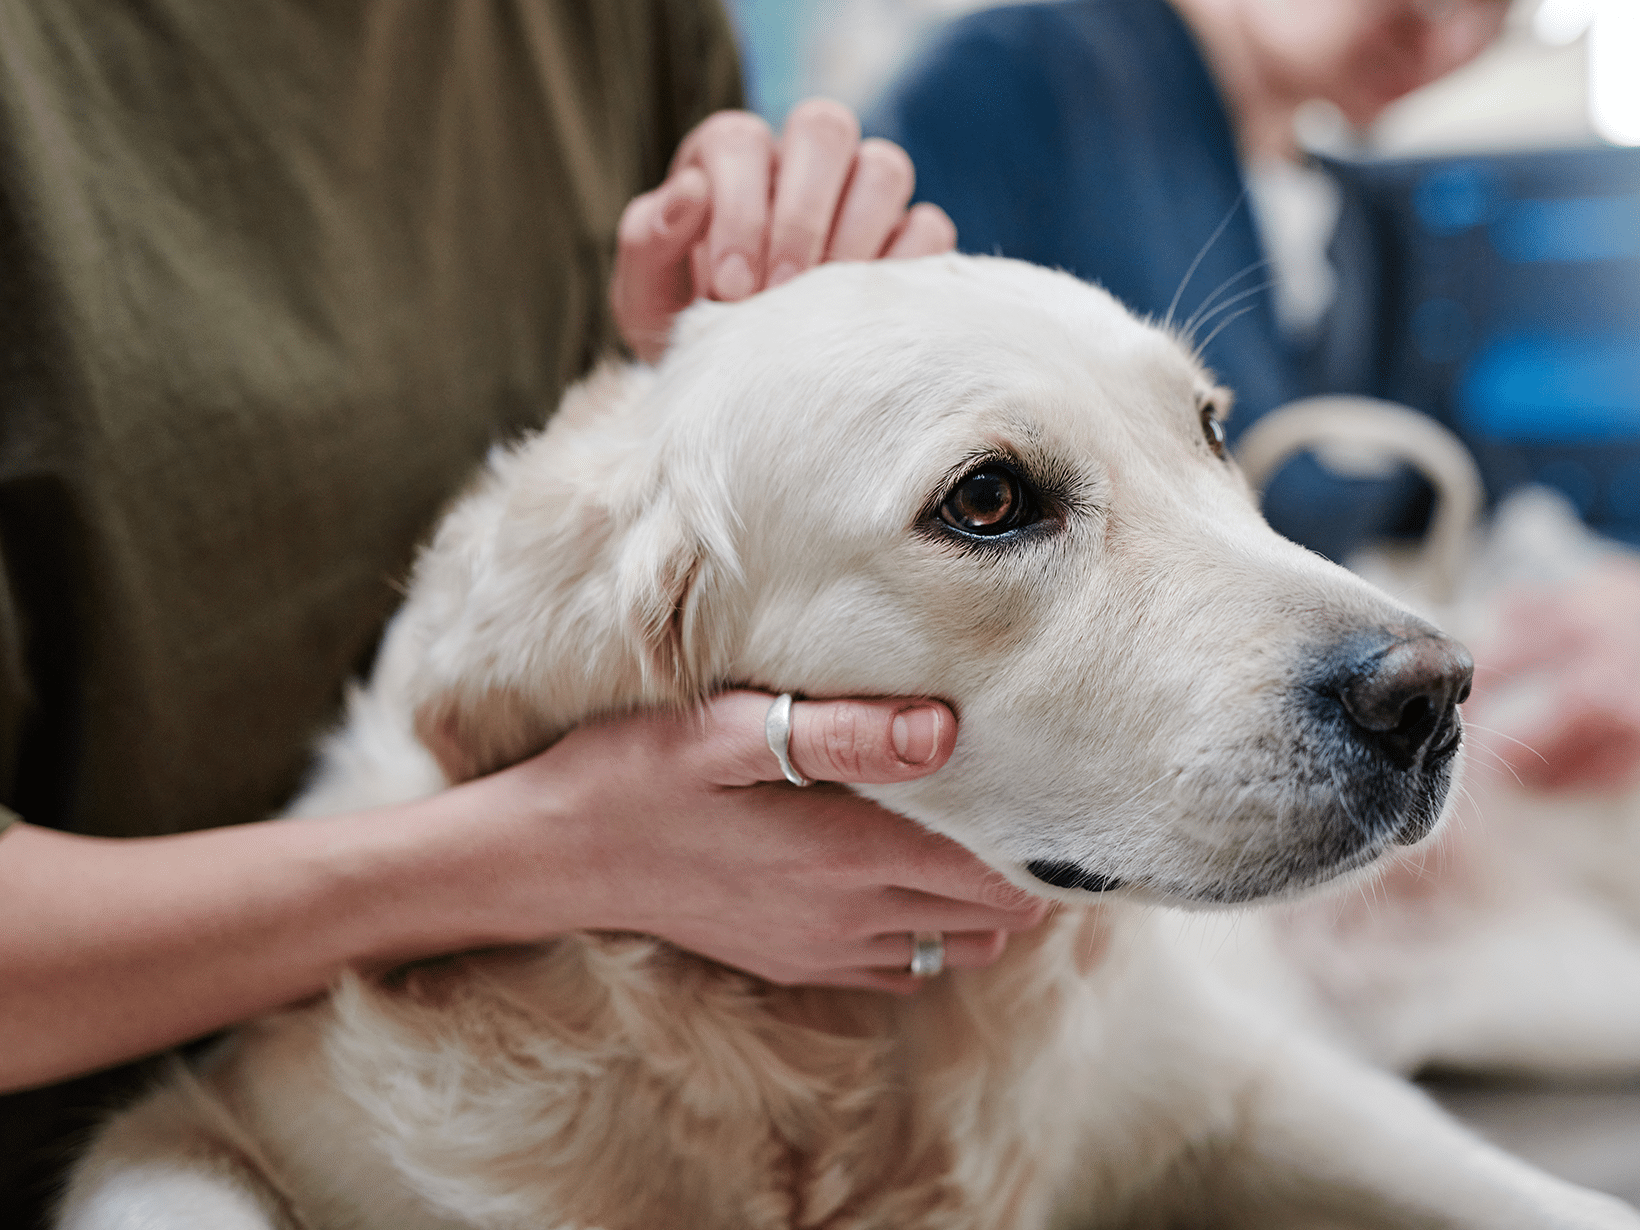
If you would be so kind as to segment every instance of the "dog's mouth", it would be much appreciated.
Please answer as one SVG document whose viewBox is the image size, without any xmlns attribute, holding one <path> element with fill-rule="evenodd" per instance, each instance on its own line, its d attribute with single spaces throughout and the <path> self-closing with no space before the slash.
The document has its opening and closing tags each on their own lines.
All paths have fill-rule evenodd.
<svg viewBox="0 0 1640 1230">
<path fill-rule="evenodd" d="M 1096 893 L 1106 892 L 1121 887 L 1122 882 L 1119 878 L 1096 872 L 1071 861 L 1034 860 L 1026 863 L 1026 870 L 1035 878 L 1053 887 Z"/>
<path fill-rule="evenodd" d="M 1413 844 L 1432 834 L 1444 813 L 1461 753 L 1462 721 L 1452 701 L 1429 713 L 1410 703 L 1389 735 L 1359 726 L 1337 701 L 1306 686 L 1294 690 L 1293 738 L 1284 754 L 1259 766 L 1243 758 L 1228 775 L 1221 759 L 1205 771 L 1181 777 L 1183 811 L 1174 833 L 1137 860 L 1116 850 L 1067 856 L 1047 854 L 1023 860 L 1023 869 L 1041 885 L 1079 895 L 1120 892 L 1135 899 L 1174 905 L 1227 905 L 1291 896 L 1367 867 L 1397 847 Z M 1407 755 L 1407 741 L 1416 741 L 1416 755 Z M 1220 809 L 1226 798 L 1239 799 L 1236 806 Z"/>
</svg>

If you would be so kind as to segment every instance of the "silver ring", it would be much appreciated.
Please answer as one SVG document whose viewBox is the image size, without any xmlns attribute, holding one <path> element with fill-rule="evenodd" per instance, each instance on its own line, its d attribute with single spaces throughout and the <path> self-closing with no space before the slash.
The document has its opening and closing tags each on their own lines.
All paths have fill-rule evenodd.
<svg viewBox="0 0 1640 1230">
<path fill-rule="evenodd" d="M 936 931 L 920 931 L 912 933 L 913 949 L 908 971 L 913 977 L 930 978 L 942 972 L 945 962 L 945 943 L 943 933 Z"/>
<path fill-rule="evenodd" d="M 765 732 L 767 745 L 776 758 L 786 780 L 800 787 L 810 786 L 812 782 L 796 771 L 791 762 L 789 750 L 791 723 L 792 693 L 786 692 L 777 696 L 770 706 L 765 719 Z"/>
</svg>

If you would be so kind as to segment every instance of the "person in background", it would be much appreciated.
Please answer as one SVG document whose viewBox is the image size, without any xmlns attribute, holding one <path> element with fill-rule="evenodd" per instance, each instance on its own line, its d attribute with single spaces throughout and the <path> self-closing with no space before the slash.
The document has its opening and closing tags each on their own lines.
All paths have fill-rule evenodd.
<svg viewBox="0 0 1640 1230">
<path fill-rule="evenodd" d="M 762 739 L 768 696 L 727 692 L 693 715 L 633 714 L 591 723 L 525 763 L 410 804 L 323 819 L 254 825 L 290 796 L 350 674 L 365 667 L 418 539 L 493 443 L 544 421 L 566 385 L 621 348 L 656 359 L 677 312 L 698 296 L 737 301 L 823 260 L 912 256 L 951 248 L 951 222 L 934 206 L 910 207 L 911 164 L 833 103 L 801 106 L 778 139 L 739 104 L 736 56 L 721 12 L 695 0 L 425 4 L 410 0 L 223 6 L 201 0 L 68 1 L 0 8 L 0 1090 L 0 1225 L 36 1226 L 66 1146 L 112 1098 L 141 1084 L 140 1065 L 72 1081 L 322 991 L 337 972 L 591 927 L 641 930 L 777 981 L 910 990 L 911 931 L 944 931 L 948 964 L 983 965 L 1044 910 L 960 849 L 838 788 L 790 789 Z M 938 770 L 956 739 L 953 713 L 935 700 L 803 702 L 794 708 L 792 756 L 802 774 L 830 781 L 896 781 Z"/>
<path fill-rule="evenodd" d="M 1338 205 L 1324 174 L 1302 164 L 1294 123 L 1303 103 L 1329 101 L 1356 127 L 1366 127 L 1397 99 L 1469 62 L 1495 39 L 1506 20 L 1507 0 L 1064 0 L 991 9 L 954 22 L 888 90 L 867 128 L 900 143 L 918 166 L 918 195 L 947 209 L 965 251 L 1012 256 L 1067 270 L 1101 284 L 1136 311 L 1170 322 L 1201 343 L 1205 361 L 1237 396 L 1232 438 L 1261 415 L 1293 399 L 1327 390 L 1322 380 L 1327 271 L 1321 256 Z M 1633 784 L 1640 766 L 1640 568 L 1619 564 L 1580 591 L 1514 603 L 1496 646 L 1481 646 L 1477 691 L 1512 673 L 1534 673 L 1554 681 L 1537 725 L 1493 749 L 1529 787 L 1613 790 Z M 1416 479 L 1340 477 L 1307 455 L 1286 466 L 1265 495 L 1265 515 L 1285 535 L 1338 559 L 1376 536 L 1416 531 L 1428 509 Z"/>
</svg>

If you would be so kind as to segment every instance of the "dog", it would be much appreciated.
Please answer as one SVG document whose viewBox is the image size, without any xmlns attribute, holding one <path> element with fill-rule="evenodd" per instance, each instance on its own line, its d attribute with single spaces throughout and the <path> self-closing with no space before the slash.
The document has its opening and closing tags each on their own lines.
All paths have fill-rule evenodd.
<svg viewBox="0 0 1640 1230">
<path fill-rule="evenodd" d="M 1354 878 L 1440 826 L 1460 770 L 1467 653 L 1375 588 L 1271 532 L 1224 445 L 1225 395 L 1180 341 L 1073 277 L 998 258 L 950 257 L 821 267 L 743 304 L 692 307 L 659 366 L 605 369 L 569 395 L 545 432 L 497 455 L 427 545 L 373 670 L 294 812 L 311 815 L 415 797 L 523 758 L 590 716 L 640 706 L 685 706 L 726 685 L 814 696 L 890 694 L 944 697 L 960 716 L 957 750 L 937 774 L 859 792 L 964 845 L 1013 882 L 1062 904 L 988 969 L 949 971 L 910 997 L 775 987 L 644 937 L 580 933 L 527 949 L 475 954 L 376 979 L 346 977 L 328 999 L 246 1025 L 195 1072 L 182 1072 L 104 1126 L 73 1174 L 58 1223 L 69 1230 L 158 1227 L 886 1228 L 1409 1226 L 1636 1230 L 1640 1217 L 1620 1202 L 1554 1180 L 1471 1136 L 1407 1084 L 1349 1054 L 1278 990 L 1303 976 L 1259 911 L 1181 912 L 1280 900 Z M 1217 939 L 1235 932 L 1239 956 L 1222 963 Z"/>
</svg>

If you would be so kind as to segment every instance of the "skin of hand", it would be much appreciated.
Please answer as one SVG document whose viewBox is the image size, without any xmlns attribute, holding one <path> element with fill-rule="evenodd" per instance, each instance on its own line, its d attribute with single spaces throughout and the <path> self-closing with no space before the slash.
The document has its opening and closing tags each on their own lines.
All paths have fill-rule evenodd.
<svg viewBox="0 0 1640 1230">
<path fill-rule="evenodd" d="M 1466 709 L 1486 744 L 1529 789 L 1612 793 L 1640 784 L 1640 561 L 1613 559 L 1570 588 L 1518 591 L 1507 600 L 1498 637 L 1477 654 L 1476 694 Z M 1510 689 L 1528 688 L 1534 702 L 1530 716 L 1503 719 Z M 1507 724 L 1505 733 L 1486 729 L 1489 721 Z"/>
<path fill-rule="evenodd" d="M 1506 20 L 1508 0 L 1173 0 L 1202 43 L 1232 112 L 1245 155 L 1294 159 L 1298 154 L 1292 119 L 1299 105 L 1314 98 L 1335 104 L 1351 124 L 1362 129 L 1376 120 L 1391 103 L 1468 63 L 1495 40 Z"/>
<path fill-rule="evenodd" d="M 907 208 L 915 185 L 911 159 L 896 144 L 880 139 L 861 140 L 858 120 L 846 106 L 826 99 L 810 99 L 794 108 L 777 143 L 769 126 L 753 113 L 734 111 L 715 113 L 695 128 L 682 142 L 664 183 L 629 203 L 620 221 L 610 301 L 620 333 L 639 359 L 653 363 L 664 351 L 674 317 L 698 297 L 734 303 L 825 261 L 912 257 L 947 252 L 955 246 L 955 228 L 943 211 L 928 202 Z"/>
<path fill-rule="evenodd" d="M 640 713 L 587 724 L 531 760 L 418 801 L 339 816 L 252 824 L 156 838 L 98 839 L 17 823 L 0 840 L 0 1091 L 46 1083 L 146 1054 L 319 993 L 346 967 L 386 968 L 405 960 L 492 945 L 531 942 L 573 930 L 616 929 L 650 933 L 774 981 L 910 991 L 911 931 L 946 931 L 948 965 L 981 966 L 1000 955 L 1008 932 L 1037 925 L 1049 906 L 1010 885 L 960 847 L 835 786 L 793 787 L 784 782 L 762 735 L 769 696 L 735 691 L 685 713 Z M 831 782 L 898 782 L 938 770 L 955 745 L 956 719 L 937 701 L 804 701 L 793 706 L 792 760 L 804 776 Z"/>
</svg>

